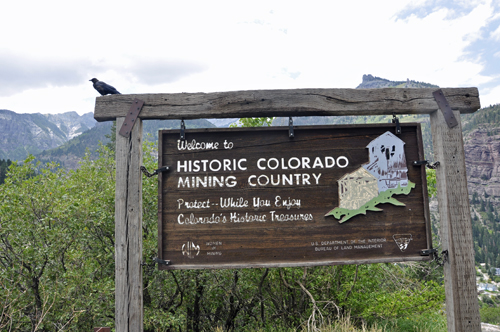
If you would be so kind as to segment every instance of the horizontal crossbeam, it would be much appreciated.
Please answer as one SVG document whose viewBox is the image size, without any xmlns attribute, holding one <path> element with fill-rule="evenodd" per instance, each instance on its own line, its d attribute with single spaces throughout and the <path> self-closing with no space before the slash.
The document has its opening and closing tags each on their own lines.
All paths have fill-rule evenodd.
<svg viewBox="0 0 500 332">
<path fill-rule="evenodd" d="M 118 117 L 125 117 L 133 100 L 137 98 L 145 102 L 139 118 L 144 120 L 153 119 L 184 119 L 217 118 L 271 117 L 282 116 L 334 116 L 357 115 L 429 114 L 440 108 L 432 93 L 438 89 L 432 88 L 413 89 L 395 88 L 385 88 L 383 89 L 304 89 L 282 90 L 259 90 L 204 93 L 139 94 L 130 94 L 101 96 L 96 98 L 94 117 L 98 122 L 114 120 Z M 452 110 L 462 113 L 472 113 L 480 108 L 478 88 L 443 88 L 442 91 Z"/>
</svg>

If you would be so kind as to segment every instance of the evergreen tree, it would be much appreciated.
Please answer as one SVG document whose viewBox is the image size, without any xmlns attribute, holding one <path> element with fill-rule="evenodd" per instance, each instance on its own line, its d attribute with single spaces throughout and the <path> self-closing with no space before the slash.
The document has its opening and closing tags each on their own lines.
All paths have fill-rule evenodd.
<svg viewBox="0 0 500 332">
<path fill-rule="evenodd" d="M 109 150 L 113 152 L 115 151 L 116 147 L 116 121 L 113 121 L 113 123 L 111 129 L 111 133 L 104 136 L 109 139 L 110 139 L 110 143 L 109 141 L 106 145 Z"/>
<path fill-rule="evenodd" d="M 0 184 L 4 183 L 4 179 L 5 180 L 8 168 L 12 163 L 10 159 L 6 160 L 0 160 Z"/>
</svg>

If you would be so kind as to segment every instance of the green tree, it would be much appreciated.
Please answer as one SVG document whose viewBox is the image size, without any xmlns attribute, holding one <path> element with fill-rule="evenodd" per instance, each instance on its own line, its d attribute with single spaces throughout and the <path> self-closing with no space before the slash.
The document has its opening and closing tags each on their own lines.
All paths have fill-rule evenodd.
<svg viewBox="0 0 500 332">
<path fill-rule="evenodd" d="M 12 163 L 10 159 L 6 160 L 0 160 L 0 184 L 4 183 L 4 179 L 5 180 L 8 168 Z"/>
<path fill-rule="evenodd" d="M 274 117 L 263 117 L 259 118 L 241 118 L 239 119 L 237 124 L 231 124 L 230 127 L 238 127 L 238 124 L 242 127 L 254 127 L 271 126 L 272 123 L 274 119 Z"/>
<path fill-rule="evenodd" d="M 7 324 L 17 331 L 45 331 L 57 329 L 90 330 L 95 323 L 109 323 L 114 312 L 112 291 L 114 283 L 113 199 L 114 195 L 113 180 L 114 174 L 112 161 L 106 150 L 99 160 L 93 161 L 86 159 L 78 171 L 65 172 L 54 164 L 41 165 L 34 163 L 31 156 L 21 164 L 11 167 L 4 184 L 0 186 L 0 282 L 5 287 L 0 290 L 0 301 L 11 314 L 0 316 L 0 325 Z"/>
<path fill-rule="evenodd" d="M 433 197 L 437 195 L 436 178 L 436 173 L 435 169 L 430 169 L 426 168 L 426 169 L 427 189 L 429 198 Z"/>
<path fill-rule="evenodd" d="M 500 307 L 490 307 L 488 306 L 480 309 L 481 321 L 486 323 L 498 325 L 500 324 Z"/>
<path fill-rule="evenodd" d="M 114 152 L 116 148 L 116 121 L 113 121 L 110 133 L 105 135 L 105 137 L 111 141 L 107 143 L 106 146 L 109 150 Z"/>
</svg>

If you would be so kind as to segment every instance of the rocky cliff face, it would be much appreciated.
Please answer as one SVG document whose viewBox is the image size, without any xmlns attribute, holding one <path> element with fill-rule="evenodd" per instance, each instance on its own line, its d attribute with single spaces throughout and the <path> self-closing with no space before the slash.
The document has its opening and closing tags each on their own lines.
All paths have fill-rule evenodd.
<svg viewBox="0 0 500 332">
<path fill-rule="evenodd" d="M 45 150 L 54 148 L 66 142 L 72 138 L 93 127 L 96 122 L 93 118 L 93 113 L 88 113 L 81 116 L 74 112 L 69 112 L 61 114 L 42 114 L 38 113 L 30 114 L 20 114 L 7 110 L 0 110 L 0 159 L 22 160 L 29 154 L 36 154 Z"/>
<path fill-rule="evenodd" d="M 489 196 L 500 197 L 500 135 L 491 134 L 491 130 L 484 128 L 473 130 L 473 131 L 464 137 L 465 142 L 464 146 L 466 163 L 468 188 L 470 196 L 475 191 L 481 196 Z"/>
<path fill-rule="evenodd" d="M 500 104 L 481 109 L 474 113 L 461 115 L 464 139 L 464 145 L 467 173 L 468 188 L 470 195 L 476 194 L 484 199 L 489 198 L 496 205 L 500 205 L 496 200 L 500 200 Z"/>
<path fill-rule="evenodd" d="M 45 114 L 48 120 L 56 125 L 66 136 L 68 140 L 73 138 L 94 127 L 97 123 L 94 118 L 92 112 L 87 113 L 80 116 L 75 112 L 68 112 L 60 114 Z"/>
</svg>

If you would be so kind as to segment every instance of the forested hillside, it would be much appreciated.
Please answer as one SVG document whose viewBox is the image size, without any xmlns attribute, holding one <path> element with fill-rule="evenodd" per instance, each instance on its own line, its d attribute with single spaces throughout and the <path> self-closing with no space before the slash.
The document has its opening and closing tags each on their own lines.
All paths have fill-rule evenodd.
<svg viewBox="0 0 500 332">
<path fill-rule="evenodd" d="M 116 130 L 114 122 L 105 122 L 101 123 L 97 123 L 96 126 L 56 148 L 46 150 L 36 155 L 37 160 L 45 162 L 56 162 L 66 169 L 77 169 L 80 161 L 82 161 L 87 151 L 90 153 L 90 159 L 98 157 L 98 147 L 100 143 L 106 145 L 110 143 L 112 137 L 116 134 Z M 157 140 L 158 134 L 158 130 L 165 129 L 180 129 L 180 120 L 150 120 L 148 121 L 143 121 L 143 137 L 147 140 Z M 185 121 L 186 128 L 190 129 L 195 128 L 214 128 L 215 126 L 210 122 L 203 119 L 197 120 L 189 120 Z"/>
<path fill-rule="evenodd" d="M 38 113 L 28 114 L 19 114 L 12 111 L 0 109 L 0 159 L 23 160 L 29 154 L 36 154 L 44 150 L 57 147 L 94 126 L 96 122 L 93 118 L 93 113 L 87 113 L 81 116 L 74 112 L 69 112 L 58 114 L 42 114 Z"/>
</svg>

